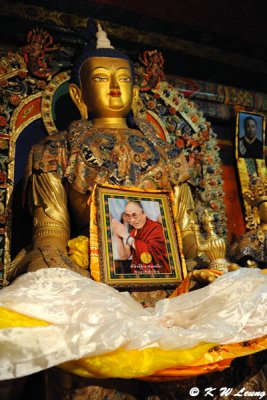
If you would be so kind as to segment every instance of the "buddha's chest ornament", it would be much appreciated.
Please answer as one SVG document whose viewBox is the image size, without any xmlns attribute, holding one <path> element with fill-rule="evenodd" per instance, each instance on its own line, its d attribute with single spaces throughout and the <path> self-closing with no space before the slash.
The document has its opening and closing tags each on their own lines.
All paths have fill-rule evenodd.
<svg viewBox="0 0 267 400">
<path fill-rule="evenodd" d="M 82 158 L 88 169 L 103 175 L 103 173 L 108 174 L 108 181 L 113 184 L 128 185 L 137 184 L 143 176 L 152 171 L 156 167 L 160 167 L 160 164 L 165 164 L 165 160 L 161 156 L 155 145 L 148 139 L 129 130 L 108 130 L 97 130 L 90 131 L 90 135 L 86 135 L 81 141 L 80 152 Z"/>
</svg>

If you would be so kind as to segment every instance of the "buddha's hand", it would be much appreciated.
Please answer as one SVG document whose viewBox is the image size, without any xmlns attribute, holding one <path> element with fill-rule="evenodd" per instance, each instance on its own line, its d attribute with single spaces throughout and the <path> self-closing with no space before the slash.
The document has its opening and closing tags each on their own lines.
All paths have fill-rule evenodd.
<svg viewBox="0 0 267 400">
<path fill-rule="evenodd" d="M 206 284 L 212 283 L 217 277 L 217 275 L 213 272 L 207 269 L 203 269 L 199 270 L 194 270 L 189 273 L 189 274 L 190 279 L 199 283 Z"/>
<path fill-rule="evenodd" d="M 114 235 L 123 239 L 127 239 L 129 235 L 129 234 L 125 226 L 117 220 L 116 219 L 112 219 L 111 224 Z"/>
<path fill-rule="evenodd" d="M 202 269 L 198 270 L 196 269 L 190 272 L 189 275 L 190 279 L 191 279 L 199 283 L 206 284 L 208 284 L 214 282 L 216 278 L 226 272 L 230 272 L 235 270 L 239 268 L 239 265 L 234 263 L 228 263 L 228 267 L 223 270 L 218 270 Z"/>
</svg>

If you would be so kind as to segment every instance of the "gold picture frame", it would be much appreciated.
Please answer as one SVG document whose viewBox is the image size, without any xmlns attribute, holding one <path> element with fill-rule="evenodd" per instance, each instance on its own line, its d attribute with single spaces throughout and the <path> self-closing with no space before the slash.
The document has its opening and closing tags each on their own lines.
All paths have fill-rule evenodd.
<svg viewBox="0 0 267 400">
<path fill-rule="evenodd" d="M 245 112 L 238 112 L 236 122 L 236 159 L 264 159 L 265 132 L 265 118 L 263 114 L 251 112 L 243 111 Z"/>
<path fill-rule="evenodd" d="M 98 186 L 96 190 L 96 195 L 98 231 L 100 266 L 100 275 L 101 281 L 113 287 L 140 290 L 147 288 L 168 288 L 177 287 L 184 277 L 185 273 L 184 260 L 180 248 L 180 242 L 173 215 L 171 192 L 165 191 L 147 191 Z M 114 223 L 123 225 L 128 237 L 123 239 L 114 234 Z M 137 217 L 130 214 L 131 207 L 134 207 L 145 222 L 142 228 L 138 229 Z M 122 259 L 119 252 L 118 242 L 131 253 L 128 259 Z M 126 212 L 125 220 L 121 219 Z"/>
</svg>

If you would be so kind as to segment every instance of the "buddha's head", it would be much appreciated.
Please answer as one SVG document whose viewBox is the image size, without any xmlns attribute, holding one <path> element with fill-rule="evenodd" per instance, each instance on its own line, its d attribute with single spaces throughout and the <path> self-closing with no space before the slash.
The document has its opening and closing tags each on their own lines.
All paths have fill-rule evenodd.
<svg viewBox="0 0 267 400">
<path fill-rule="evenodd" d="M 132 64 L 126 55 L 114 49 L 110 46 L 105 48 L 97 48 L 93 50 L 85 51 L 81 57 L 75 63 L 72 73 L 71 82 L 69 88 L 72 99 L 79 110 L 82 118 L 90 118 L 93 122 L 104 120 L 117 121 L 121 121 L 125 120 L 131 109 L 133 97 L 133 91 L 134 77 Z"/>
</svg>

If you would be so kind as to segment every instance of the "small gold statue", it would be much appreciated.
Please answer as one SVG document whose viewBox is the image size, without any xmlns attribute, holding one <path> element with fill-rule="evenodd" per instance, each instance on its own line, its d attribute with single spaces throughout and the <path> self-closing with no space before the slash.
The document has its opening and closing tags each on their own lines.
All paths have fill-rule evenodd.
<svg viewBox="0 0 267 400">
<path fill-rule="evenodd" d="M 232 254 L 240 265 L 248 267 L 255 267 L 266 268 L 267 264 L 267 250 L 266 246 L 267 228 L 267 180 L 253 174 L 250 178 L 248 190 L 244 194 L 244 200 L 248 203 L 246 220 L 247 222 L 246 226 L 248 230 L 241 238 L 239 242 L 232 247 Z"/>
<path fill-rule="evenodd" d="M 209 264 L 208 269 L 198 270 L 196 269 L 190 272 L 190 276 L 196 281 L 201 282 L 201 281 L 210 283 L 214 281 L 217 276 L 212 270 L 223 272 L 233 271 L 239 268 L 238 264 L 230 263 L 226 258 L 226 243 L 223 238 L 219 238 L 214 229 L 213 218 L 208 212 L 209 211 L 205 210 L 202 219 L 203 228 L 207 235 L 205 239 L 200 232 L 199 225 L 194 221 L 196 220 L 191 220 L 190 226 L 195 236 L 197 251 L 197 256 L 205 256 L 208 260 Z"/>
</svg>

